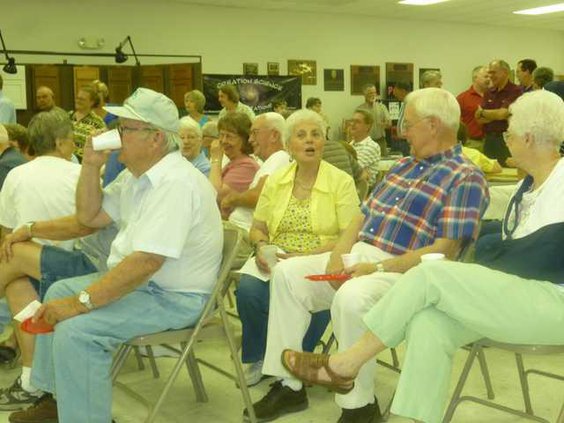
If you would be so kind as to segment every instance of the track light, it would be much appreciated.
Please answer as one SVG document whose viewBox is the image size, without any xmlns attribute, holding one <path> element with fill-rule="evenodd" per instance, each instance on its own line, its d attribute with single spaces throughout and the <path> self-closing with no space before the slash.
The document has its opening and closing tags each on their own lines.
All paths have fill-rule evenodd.
<svg viewBox="0 0 564 423">
<path fill-rule="evenodd" d="M 123 48 L 127 42 L 130 46 L 136 62 L 136 65 L 139 66 L 140 64 L 138 58 L 131 40 L 131 36 L 127 36 L 118 46 L 115 50 L 115 62 L 120 64 L 126 62 L 128 59 L 128 55 L 123 52 Z"/>
<path fill-rule="evenodd" d="M 1 31 L 0 32 L 0 40 L 2 44 L 2 46 L 7 62 L 7 64 L 3 67 L 3 71 L 6 73 L 11 74 L 15 74 L 17 73 L 17 69 L 14 58 L 9 56 L 3 39 Z"/>
</svg>

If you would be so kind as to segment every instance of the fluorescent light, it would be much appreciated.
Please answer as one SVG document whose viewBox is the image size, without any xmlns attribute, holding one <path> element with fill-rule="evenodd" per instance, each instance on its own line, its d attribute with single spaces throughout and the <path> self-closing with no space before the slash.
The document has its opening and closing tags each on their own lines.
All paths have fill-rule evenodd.
<svg viewBox="0 0 564 423">
<path fill-rule="evenodd" d="M 516 11 L 512 12 L 515 14 L 536 15 L 560 12 L 564 11 L 564 3 L 557 4 L 546 6 L 528 9 Z"/>
<path fill-rule="evenodd" d="M 400 4 L 421 6 L 434 4 L 445 2 L 450 0 L 403 0 L 398 2 Z"/>
</svg>

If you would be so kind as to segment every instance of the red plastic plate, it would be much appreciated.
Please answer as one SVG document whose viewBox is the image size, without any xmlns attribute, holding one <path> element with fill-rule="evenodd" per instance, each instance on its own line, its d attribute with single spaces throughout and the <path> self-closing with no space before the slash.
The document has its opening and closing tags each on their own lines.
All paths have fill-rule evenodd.
<svg viewBox="0 0 564 423">
<path fill-rule="evenodd" d="M 341 274 L 326 274 L 310 275 L 306 276 L 307 279 L 311 281 L 340 281 L 344 282 L 352 277 L 348 274 L 344 273 L 339 273 Z"/>
<path fill-rule="evenodd" d="M 54 331 L 54 327 L 46 322 L 42 319 L 36 322 L 32 322 L 32 318 L 31 317 L 21 322 L 21 329 L 26 332 L 32 334 L 42 334 L 49 333 Z"/>
</svg>

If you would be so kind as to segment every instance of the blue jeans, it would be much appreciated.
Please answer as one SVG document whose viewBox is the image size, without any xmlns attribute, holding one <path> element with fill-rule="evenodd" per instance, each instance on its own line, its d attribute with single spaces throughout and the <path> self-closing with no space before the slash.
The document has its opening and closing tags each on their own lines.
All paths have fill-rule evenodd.
<svg viewBox="0 0 564 423">
<path fill-rule="evenodd" d="M 112 382 L 110 378 L 110 369 L 112 362 L 112 352 L 118 348 L 121 343 L 135 336 L 194 325 L 201 314 L 209 295 L 202 294 L 165 291 L 152 282 L 142 285 L 117 301 L 84 314 L 68 319 L 57 324 L 54 333 L 37 336 L 32 371 L 32 382 L 38 389 L 56 394 L 57 398 L 59 423 L 111 423 L 112 389 Z M 59 281 L 49 288 L 45 297 L 45 302 L 55 299 L 75 295 L 101 277 L 101 272 Z"/>
<path fill-rule="evenodd" d="M 264 282 L 248 274 L 241 274 L 236 294 L 237 308 L 242 324 L 242 363 L 253 363 L 264 359 L 266 347 L 269 308 L 270 282 Z M 330 320 L 330 310 L 325 310 L 312 314 L 311 322 L 303 340 L 302 346 L 304 351 L 313 351 L 315 347 L 323 335 Z"/>
</svg>

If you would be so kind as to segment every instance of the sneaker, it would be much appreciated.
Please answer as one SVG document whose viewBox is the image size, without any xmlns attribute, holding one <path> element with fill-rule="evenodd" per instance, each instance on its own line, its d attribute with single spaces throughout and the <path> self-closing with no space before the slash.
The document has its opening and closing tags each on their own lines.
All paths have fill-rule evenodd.
<svg viewBox="0 0 564 423">
<path fill-rule="evenodd" d="M 5 411 L 11 411 L 24 409 L 34 404 L 37 399 L 43 395 L 43 392 L 37 391 L 32 393 L 23 389 L 21 385 L 21 379 L 19 376 L 9 388 L 0 389 L 0 410 Z"/>
<path fill-rule="evenodd" d="M 300 391 L 294 391 L 288 387 L 283 386 L 281 380 L 270 385 L 271 389 L 263 398 L 253 405 L 254 410 L 257 418 L 257 422 L 266 422 L 274 420 L 285 414 L 297 412 L 304 410 L 308 407 L 308 401 L 304 386 Z M 248 414 L 246 408 L 244 411 L 244 419 L 248 421 Z"/>
<path fill-rule="evenodd" d="M 378 423 L 383 421 L 380 409 L 378 403 L 376 396 L 375 398 L 375 402 L 367 405 L 360 408 L 352 409 L 343 409 L 340 417 L 337 423 Z"/>
<path fill-rule="evenodd" d="M 46 393 L 36 400 L 33 406 L 23 411 L 18 411 L 14 412 L 9 415 L 9 423 L 58 423 L 57 406 L 56 402 L 51 394 Z"/>
<path fill-rule="evenodd" d="M 256 385 L 261 381 L 269 377 L 269 376 L 262 374 L 263 360 L 253 363 L 246 364 L 246 368 L 245 368 L 244 373 L 245 379 L 249 388 Z"/>
</svg>

